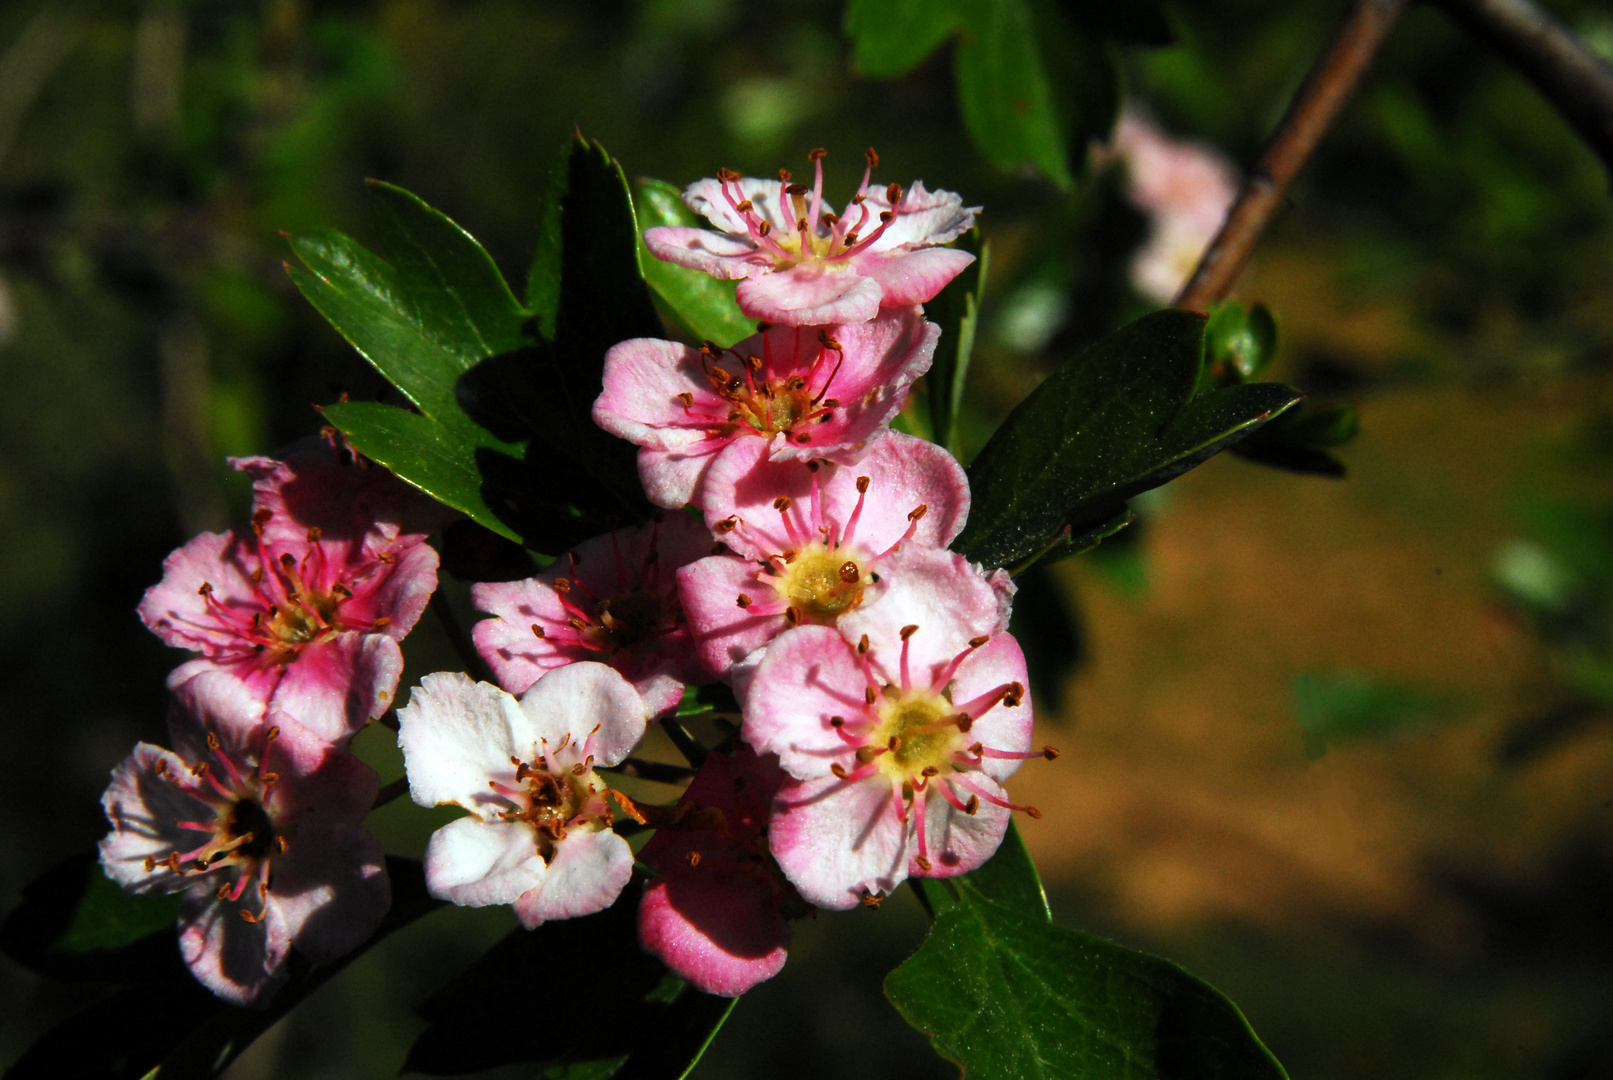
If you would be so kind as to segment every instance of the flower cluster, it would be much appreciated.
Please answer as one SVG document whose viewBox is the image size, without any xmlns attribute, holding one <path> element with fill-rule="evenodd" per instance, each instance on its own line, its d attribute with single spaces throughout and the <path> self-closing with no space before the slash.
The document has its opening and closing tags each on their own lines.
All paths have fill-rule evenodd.
<svg viewBox="0 0 1613 1080">
<path fill-rule="evenodd" d="M 472 598 L 487 615 L 472 636 L 501 685 L 477 684 L 462 676 L 429 676 L 398 716 L 413 795 L 423 805 L 454 803 L 471 812 L 434 835 L 426 859 L 432 892 L 465 905 L 512 903 L 526 925 L 607 907 L 629 881 L 632 855 L 610 826 L 619 813 L 658 828 L 638 858 L 653 874 L 640 905 L 640 941 L 678 974 L 711 993 L 736 995 L 776 973 L 785 961 L 790 916 L 875 903 L 908 876 L 952 877 L 979 866 L 1000 844 L 1013 806 L 1000 785 L 1033 750 L 1024 657 L 1006 630 L 1013 584 L 946 549 L 966 523 L 970 497 L 964 470 L 942 447 L 889 430 L 912 385 L 929 367 L 939 332 L 921 310 L 973 257 L 944 245 L 972 226 L 976 211 L 948 192 L 870 186 L 876 156 L 842 216 L 823 200 L 821 152 L 812 186 L 724 174 L 690 186 L 684 200 L 716 229 L 650 228 L 644 240 L 656 256 L 724 278 L 737 278 L 740 307 L 759 322 L 756 334 L 727 348 L 652 339 L 624 341 L 607 352 L 595 422 L 638 446 L 641 482 L 662 520 L 589 540 L 531 580 L 475 585 Z M 742 708 L 737 740 L 709 752 L 676 807 L 644 807 L 603 784 L 595 770 L 623 764 L 649 721 L 676 713 L 687 683 L 727 683 Z"/>
<path fill-rule="evenodd" d="M 621 818 L 656 830 L 636 858 L 651 873 L 639 910 L 640 942 L 679 975 L 712 994 L 739 995 L 784 965 L 791 917 L 878 902 L 907 877 L 951 877 L 980 866 L 1000 844 L 1014 809 L 1001 785 L 1035 750 L 1024 656 L 1007 630 L 1013 583 L 948 549 L 966 523 L 971 495 L 963 469 L 944 448 L 889 429 L 915 381 L 927 371 L 940 332 L 922 309 L 973 257 L 944 245 L 972 226 L 976 211 L 949 192 L 872 186 L 873 151 L 863 181 L 841 215 L 823 201 L 821 151 L 813 185 L 723 175 L 691 186 L 684 198 L 717 229 L 651 228 L 645 242 L 659 257 L 731 279 L 758 332 L 728 348 L 637 338 L 609 349 L 593 419 L 639 447 L 639 473 L 659 520 L 588 539 L 528 580 L 475 583 L 473 643 L 498 684 L 450 671 L 425 676 L 395 715 L 411 796 L 420 806 L 456 805 L 466 813 L 431 835 L 423 867 L 430 894 L 463 906 L 510 905 L 527 928 L 613 905 L 635 873 Z M 117 770 L 103 802 L 113 830 L 101 847 L 106 873 L 132 891 L 181 893 L 181 950 L 198 979 L 229 1000 L 260 1004 L 280 979 L 291 947 L 318 962 L 357 946 L 372 933 L 391 899 L 382 854 L 360 823 L 377 798 L 376 776 L 344 749 L 355 733 L 392 708 L 403 665 L 399 646 L 436 590 L 437 553 L 424 541 L 442 517 L 385 471 L 326 444 L 234 463 L 255 481 L 250 533 L 202 534 L 171 555 L 139 614 L 164 641 L 199 654 L 172 672 L 171 751 L 142 743 Z M 741 710 L 721 746 L 688 750 L 700 767 L 674 806 L 642 804 L 605 782 L 613 772 L 656 770 L 629 757 L 655 720 L 686 740 L 676 718 L 689 685 L 726 683 Z"/>
<path fill-rule="evenodd" d="M 162 581 L 146 591 L 139 616 L 164 642 L 199 654 L 171 674 L 170 751 L 142 742 L 117 769 L 102 802 L 112 829 L 100 847 L 106 874 L 132 892 L 181 894 L 180 946 L 192 973 L 219 996 L 240 1004 L 262 1004 L 280 981 L 290 947 L 317 962 L 333 958 L 367 940 L 391 904 L 381 847 L 359 825 L 377 798 L 377 776 L 344 748 L 357 731 L 390 708 L 403 669 L 399 642 L 415 624 L 437 584 L 437 554 L 424 540 L 441 513 L 383 470 L 363 463 L 330 443 L 295 447 L 280 460 L 247 457 L 233 463 L 255 481 L 251 533 L 202 533 L 167 558 Z"/>
</svg>

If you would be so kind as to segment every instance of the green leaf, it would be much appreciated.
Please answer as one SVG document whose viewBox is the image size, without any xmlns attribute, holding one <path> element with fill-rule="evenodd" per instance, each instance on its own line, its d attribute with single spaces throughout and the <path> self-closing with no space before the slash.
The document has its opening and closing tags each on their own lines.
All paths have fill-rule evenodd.
<svg viewBox="0 0 1613 1080">
<path fill-rule="evenodd" d="M 974 498 L 969 521 L 953 548 L 986 566 L 1021 568 L 1074 537 L 1119 528 L 1125 500 L 1180 475 L 1293 405 L 1302 395 L 1288 387 L 1271 383 L 1225 387 L 1189 400 L 1201 377 L 1203 316 L 1169 308 L 1152 313 L 1096 343 L 1044 382 L 1015 409 L 968 469 Z"/>
<path fill-rule="evenodd" d="M 417 1010 L 430 1025 L 412 1045 L 404 1070 L 440 1075 L 479 1071 L 521 1061 L 545 1066 L 541 1075 L 569 1080 L 598 1077 L 679 1078 L 693 1067 L 732 1008 L 732 999 L 712 997 L 686 985 L 640 948 L 636 934 L 638 886 L 631 886 L 611 909 L 586 917 L 549 923 L 533 931 L 516 929 L 459 977 L 432 996 Z M 542 1017 L 554 1012 L 556 989 L 579 972 L 585 972 L 590 1008 L 566 1010 L 564 1024 L 510 1023 L 510 1016 Z"/>
<path fill-rule="evenodd" d="M 989 898 L 965 878 L 953 885 L 955 903 L 940 915 L 923 947 L 885 979 L 885 993 L 910 1024 L 929 1035 L 937 1050 L 976 1080 L 1049 1080 L 1072 1077 L 1094 1080 L 1282 1080 L 1287 1076 L 1228 998 L 1172 963 L 1049 923 L 1045 918 L 1017 911 Z"/>
<path fill-rule="evenodd" d="M 933 914 L 939 915 L 960 903 L 957 883 L 965 882 L 980 895 L 1022 915 L 1051 923 L 1052 918 L 1043 884 L 1015 823 L 1011 821 L 998 851 L 980 867 L 958 879 L 910 879 Z"/>
<path fill-rule="evenodd" d="M 755 332 L 755 324 L 742 313 L 735 297 L 737 282 L 719 280 L 708 274 L 657 259 L 643 244 L 641 235 L 639 257 L 646 283 L 678 323 L 697 341 L 712 341 L 722 347 L 730 346 Z M 645 229 L 655 226 L 705 226 L 686 206 L 677 187 L 660 180 L 641 179 L 636 182 L 636 206 L 640 225 Z"/>
<path fill-rule="evenodd" d="M 389 856 L 386 861 L 393 892 L 393 906 L 368 942 L 334 962 L 314 967 L 294 952 L 288 964 L 289 978 L 262 1010 L 228 1005 L 187 976 L 172 983 L 135 987 L 112 994 L 54 1028 L 29 1048 L 5 1073 L 7 1080 L 56 1080 L 64 1075 L 63 1062 L 72 1062 L 73 1075 L 105 1077 L 113 1080 L 194 1080 L 219 1076 L 263 1032 L 382 938 L 444 905 L 426 893 L 423 870 L 419 862 Z M 172 955 L 178 955 L 172 924 L 158 936 Z"/>
<path fill-rule="evenodd" d="M 892 78 L 905 74 L 951 37 L 962 25 L 955 0 L 849 0 L 843 30 L 853 40 L 853 63 L 862 73 L 878 78 Z"/>
<path fill-rule="evenodd" d="M 521 446 L 504 443 L 479 425 L 454 429 L 428 417 L 383 404 L 362 402 L 343 402 L 324 407 L 323 415 L 343 432 L 352 447 L 441 502 L 467 515 L 475 522 L 517 543 L 524 538 L 487 505 L 483 491 L 484 480 L 474 453 L 481 447 L 514 456 L 523 452 Z"/>
<path fill-rule="evenodd" d="M 983 294 L 989 263 L 989 243 L 984 242 L 977 227 L 961 238 L 957 246 L 976 255 L 976 260 L 926 305 L 926 315 L 942 329 L 930 370 L 925 376 L 932 438 L 958 457 L 961 453 L 958 420 L 978 323 L 978 300 Z"/>
<path fill-rule="evenodd" d="M 1268 308 L 1257 303 L 1247 314 L 1235 300 L 1211 306 L 1205 334 L 1207 368 L 1210 380 L 1219 383 L 1250 381 L 1264 371 L 1276 357 L 1276 324 Z"/>
<path fill-rule="evenodd" d="M 76 981 L 144 983 L 190 979 L 179 958 L 174 939 L 179 897 L 130 895 L 104 875 L 95 852 L 85 852 L 64 860 L 22 890 L 23 901 L 0 925 L 0 950 L 16 961 L 47 977 Z"/>
</svg>

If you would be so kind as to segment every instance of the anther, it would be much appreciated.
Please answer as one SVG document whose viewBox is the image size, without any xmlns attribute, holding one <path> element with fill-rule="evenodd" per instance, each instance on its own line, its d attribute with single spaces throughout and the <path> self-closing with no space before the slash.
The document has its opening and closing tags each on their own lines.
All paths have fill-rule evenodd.
<svg viewBox="0 0 1613 1080">
<path fill-rule="evenodd" d="M 269 728 L 264 737 L 265 744 L 272 742 L 279 738 L 281 731 L 280 726 L 276 725 Z"/>
<path fill-rule="evenodd" d="M 272 511 L 266 508 L 261 508 L 252 515 L 252 524 L 256 534 L 261 535 L 263 531 L 264 527 L 273 516 Z"/>
<path fill-rule="evenodd" d="M 753 601 L 748 595 L 741 594 L 736 597 L 736 603 L 739 608 L 747 608 L 752 605 Z"/>
<path fill-rule="evenodd" d="M 840 716 L 832 716 L 829 720 L 830 727 L 839 728 L 843 726 L 845 722 L 844 718 Z"/>
<path fill-rule="evenodd" d="M 875 910 L 879 909 L 882 902 L 886 895 L 881 892 L 877 893 L 864 890 L 860 898 L 862 905 L 867 908 Z"/>
<path fill-rule="evenodd" d="M 1009 686 L 1005 692 L 1002 701 L 1004 707 L 1018 707 L 1022 702 L 1025 691 L 1023 685 L 1016 681 Z"/>
<path fill-rule="evenodd" d="M 787 184 L 792 180 L 793 176 L 790 170 L 781 167 L 778 172 L 780 181 Z"/>
<path fill-rule="evenodd" d="M 870 486 L 871 478 L 867 476 L 859 476 L 856 481 L 856 488 L 859 494 L 865 494 Z"/>
<path fill-rule="evenodd" d="M 738 213 L 750 213 L 753 209 L 752 200 L 746 199 L 739 202 L 735 208 Z"/>
<path fill-rule="evenodd" d="M 881 212 L 879 215 L 879 220 L 883 223 L 888 224 L 895 216 L 892 211 L 887 210 Z"/>
<path fill-rule="evenodd" d="M 934 766 L 926 766 L 921 772 L 921 776 L 926 777 L 933 777 L 939 774 L 939 769 Z"/>
<path fill-rule="evenodd" d="M 563 577 L 555 579 L 553 583 L 553 588 L 558 592 L 568 592 L 572 586 L 572 582 L 566 578 Z"/>
<path fill-rule="evenodd" d="M 847 778 L 848 774 L 845 768 L 839 762 L 833 762 L 830 767 L 831 773 L 839 779 L 844 780 Z"/>
<path fill-rule="evenodd" d="M 846 234 L 843 241 L 846 247 L 852 247 L 856 245 L 858 238 L 858 234 L 855 230 Z M 860 197 L 852 201 L 860 201 Z"/>
<path fill-rule="evenodd" d="M 211 584 L 205 581 L 198 589 L 197 594 L 204 597 L 212 595 L 213 589 Z"/>
<path fill-rule="evenodd" d="M 758 321 L 756 324 L 757 333 L 761 334 L 765 334 L 773 328 L 773 323 L 766 321 Z"/>
<path fill-rule="evenodd" d="M 317 526 L 310 526 L 306 533 L 306 540 L 310 543 L 318 542 L 322 537 L 322 529 Z"/>
<path fill-rule="evenodd" d="M 869 168 L 877 168 L 879 164 L 879 158 L 874 148 L 869 147 L 865 149 L 865 159 Z"/>
<path fill-rule="evenodd" d="M 815 163 L 827 156 L 827 150 L 823 148 L 815 148 L 808 153 L 809 161 Z"/>
<path fill-rule="evenodd" d="M 728 532 L 737 527 L 738 521 L 737 516 L 731 516 L 720 520 L 715 523 L 715 528 L 721 532 Z"/>
<path fill-rule="evenodd" d="M 206 735 L 206 743 L 210 750 L 219 751 L 221 744 L 215 732 L 208 731 Z"/>
<path fill-rule="evenodd" d="M 288 552 L 281 555 L 279 560 L 282 566 L 288 570 L 293 569 L 296 564 L 296 560 L 294 556 Z"/>
<path fill-rule="evenodd" d="M 802 620 L 802 611 L 797 607 L 791 604 L 784 612 L 787 623 L 792 627 L 800 624 Z"/>
<path fill-rule="evenodd" d="M 806 444 L 811 442 L 811 437 L 809 433 L 802 432 L 795 437 L 795 442 L 802 444 Z"/>
<path fill-rule="evenodd" d="M 773 506 L 774 509 L 782 512 L 788 510 L 792 504 L 792 500 L 787 496 L 780 496 L 775 499 Z"/>
<path fill-rule="evenodd" d="M 972 649 L 977 649 L 985 645 L 989 640 L 989 636 L 983 635 L 969 639 L 968 645 Z"/>
<path fill-rule="evenodd" d="M 758 226 L 758 235 L 765 238 L 772 231 L 772 226 L 770 222 L 764 219 Z"/>
<path fill-rule="evenodd" d="M 860 576 L 860 571 L 856 562 L 848 560 L 847 562 L 843 563 L 839 569 L 838 575 L 842 581 L 849 584 L 857 582 Z"/>
<path fill-rule="evenodd" d="M 865 688 L 865 702 L 868 706 L 874 704 L 877 695 L 874 687 L 870 686 Z"/>
<path fill-rule="evenodd" d="M 689 867 L 693 868 L 698 866 L 701 860 L 701 854 L 697 851 L 691 851 L 684 857 Z"/>
<path fill-rule="evenodd" d="M 1045 759 L 1050 761 L 1055 760 L 1060 756 L 1060 751 L 1049 745 L 1043 747 L 1042 751 L 1042 755 Z"/>
<path fill-rule="evenodd" d="M 383 629 L 390 625 L 392 619 L 387 616 L 380 616 L 375 619 L 372 624 L 374 629 Z"/>
<path fill-rule="evenodd" d="M 893 207 L 899 203 L 902 197 L 902 190 L 899 184 L 893 182 L 886 188 L 886 201 Z"/>
<path fill-rule="evenodd" d="M 966 733 L 971 730 L 974 720 L 968 713 L 959 713 L 954 720 L 960 733 Z"/>
<path fill-rule="evenodd" d="M 919 627 L 917 624 L 910 624 L 901 628 L 900 633 L 901 640 L 906 641 L 911 638 L 912 635 L 918 631 Z"/>
<path fill-rule="evenodd" d="M 806 184 L 792 183 L 786 186 L 785 193 L 792 196 L 797 195 L 803 195 L 809 193 L 810 189 Z"/>
<path fill-rule="evenodd" d="M 546 637 L 546 633 L 543 627 L 535 623 L 530 626 L 531 631 L 536 638 L 542 639 Z"/>
<path fill-rule="evenodd" d="M 692 393 L 685 391 L 676 395 L 676 398 L 686 409 L 692 407 L 694 400 Z"/>
<path fill-rule="evenodd" d="M 1036 807 L 1027 805 L 1023 809 L 1025 813 L 1033 819 L 1040 820 L 1043 815 Z"/>
<path fill-rule="evenodd" d="M 803 232 L 807 231 L 808 227 L 808 223 L 806 217 L 801 217 L 797 219 L 796 227 L 798 231 Z M 793 187 L 802 185 L 792 185 Z"/>
<path fill-rule="evenodd" d="M 915 856 L 914 862 L 920 869 L 926 872 L 930 871 L 932 867 L 930 860 L 923 855 Z"/>
<path fill-rule="evenodd" d="M 857 651 L 859 655 L 864 655 L 868 652 L 870 645 L 870 641 L 869 637 L 866 633 L 861 636 L 857 646 Z"/>
<path fill-rule="evenodd" d="M 977 812 L 981 801 L 977 795 L 971 795 L 965 804 L 964 811 L 967 816 L 974 816 Z"/>
<path fill-rule="evenodd" d="M 927 512 L 927 504 L 921 504 L 908 513 L 907 517 L 910 522 L 916 522 L 924 517 Z"/>
</svg>

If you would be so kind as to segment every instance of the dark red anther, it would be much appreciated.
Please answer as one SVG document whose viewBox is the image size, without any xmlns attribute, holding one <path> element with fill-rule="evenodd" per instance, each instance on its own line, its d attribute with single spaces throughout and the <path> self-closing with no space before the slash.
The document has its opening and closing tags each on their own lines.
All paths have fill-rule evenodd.
<svg viewBox="0 0 1613 1080">
<path fill-rule="evenodd" d="M 859 494 L 865 494 L 867 491 L 871 482 L 871 478 L 867 476 L 859 476 L 856 481 L 856 488 Z"/>
<path fill-rule="evenodd" d="M 989 636 L 983 635 L 969 639 L 968 645 L 972 649 L 977 649 L 985 645 L 989 640 Z"/>
<path fill-rule="evenodd" d="M 793 627 L 800 624 L 803 618 L 801 610 L 797 607 L 793 605 L 787 607 L 784 613 L 787 623 Z"/>
<path fill-rule="evenodd" d="M 827 156 L 827 150 L 823 148 L 815 148 L 809 152 L 809 161 L 815 163 Z"/>
<path fill-rule="evenodd" d="M 322 537 L 322 529 L 317 526 L 310 526 L 306 533 L 306 540 L 310 543 L 317 543 Z"/>
<path fill-rule="evenodd" d="M 870 686 L 865 688 L 865 703 L 869 705 L 873 704 L 877 696 L 874 687 Z"/>
<path fill-rule="evenodd" d="M 877 168 L 879 164 L 879 158 L 875 150 L 870 146 L 865 149 L 865 159 L 870 169 Z"/>
<path fill-rule="evenodd" d="M 961 734 L 971 731 L 974 720 L 968 713 L 960 713 L 955 718 L 955 722 Z"/>
<path fill-rule="evenodd" d="M 792 504 L 792 500 L 787 496 L 780 496 L 775 499 L 773 505 L 774 509 L 782 512 L 788 510 Z"/>
<path fill-rule="evenodd" d="M 1042 755 L 1045 759 L 1050 761 L 1055 760 L 1060 756 L 1060 751 L 1049 745 L 1045 745 L 1042 750 Z"/>
<path fill-rule="evenodd" d="M 848 774 L 844 767 L 837 762 L 835 762 L 830 765 L 831 773 L 841 780 L 845 780 Z"/>
<path fill-rule="evenodd" d="M 811 442 L 811 437 L 809 433 L 803 432 L 795 435 L 795 441 L 800 444 L 807 444 Z"/>
<path fill-rule="evenodd" d="M 860 569 L 855 561 L 848 560 L 839 567 L 838 575 L 842 581 L 848 584 L 855 583 L 860 579 Z"/>
<path fill-rule="evenodd" d="M 559 577 L 553 583 L 553 588 L 557 591 L 562 593 L 569 592 L 572 586 L 572 582 L 568 579 L 564 577 Z"/>
<path fill-rule="evenodd" d="M 546 637 L 546 633 L 543 627 L 535 623 L 530 626 L 531 631 L 536 638 L 542 639 Z"/>
<path fill-rule="evenodd" d="M 748 595 L 741 594 L 736 597 L 736 605 L 743 609 L 752 605 L 753 601 Z"/>
<path fill-rule="evenodd" d="M 920 855 L 914 857 L 914 862 L 922 871 L 929 872 L 932 867 L 930 860 L 924 856 Z"/>
<path fill-rule="evenodd" d="M 965 804 L 964 811 L 966 815 L 973 816 L 977 813 L 981 801 L 977 795 L 971 795 Z"/>
<path fill-rule="evenodd" d="M 764 219 L 758 226 L 758 235 L 765 238 L 772 231 L 772 226 L 770 222 Z"/>
<path fill-rule="evenodd" d="M 720 520 L 715 523 L 715 528 L 721 532 L 729 532 L 736 528 L 738 524 L 738 519 L 735 515 Z"/>
<path fill-rule="evenodd" d="M 840 716 L 832 716 L 829 720 L 830 727 L 839 728 L 843 726 L 845 722 L 844 718 Z"/>
<path fill-rule="evenodd" d="M 894 207 L 899 203 L 902 197 L 902 190 L 899 184 L 893 182 L 886 188 L 886 200 L 888 204 Z"/>
<path fill-rule="evenodd" d="M 701 860 L 701 854 L 697 851 L 689 851 L 685 857 L 685 860 L 690 868 L 698 867 Z"/>
<path fill-rule="evenodd" d="M 790 196 L 803 195 L 809 193 L 810 189 L 806 184 L 792 183 L 786 186 L 785 193 Z"/>
<path fill-rule="evenodd" d="M 692 407 L 694 403 L 693 395 L 689 392 L 685 391 L 676 395 L 676 399 L 682 404 L 685 409 Z"/>
<path fill-rule="evenodd" d="M 921 504 L 908 513 L 907 518 L 910 522 L 916 522 L 924 517 L 927 512 L 927 504 Z"/>
<path fill-rule="evenodd" d="M 870 641 L 869 637 L 866 633 L 861 636 L 857 646 L 857 651 L 859 655 L 863 655 L 868 652 L 870 645 Z"/>
<path fill-rule="evenodd" d="M 749 213 L 753 210 L 753 205 L 750 199 L 743 200 L 735 206 L 736 211 L 742 214 Z"/>
<path fill-rule="evenodd" d="M 210 583 L 204 581 L 198 589 L 197 594 L 204 597 L 212 595 L 213 589 Z"/>
<path fill-rule="evenodd" d="M 901 640 L 906 641 L 915 633 L 919 630 L 918 624 L 909 624 L 901 628 L 900 633 Z"/>
<path fill-rule="evenodd" d="M 781 167 L 778 172 L 780 181 L 787 184 L 793 179 L 793 175 L 790 170 Z"/>
</svg>

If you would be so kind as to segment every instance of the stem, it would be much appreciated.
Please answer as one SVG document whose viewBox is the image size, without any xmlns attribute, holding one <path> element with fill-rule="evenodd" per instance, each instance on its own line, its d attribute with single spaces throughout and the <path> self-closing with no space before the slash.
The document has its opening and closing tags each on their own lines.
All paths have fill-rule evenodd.
<svg viewBox="0 0 1613 1080">
<path fill-rule="evenodd" d="M 676 747 L 696 769 L 704 762 L 707 753 L 706 748 L 699 743 L 676 717 L 667 717 L 660 721 L 662 727 Z"/>
<path fill-rule="evenodd" d="M 1590 50 L 1578 36 L 1530 0 L 1428 0 L 1469 33 L 1495 51 L 1529 80 L 1613 171 L 1613 65 Z"/>
<path fill-rule="evenodd" d="M 617 765 L 600 767 L 600 771 L 612 773 L 623 776 L 670 784 L 683 784 L 691 780 L 695 774 L 695 769 L 668 763 L 650 761 L 629 757 Z"/>
<path fill-rule="evenodd" d="M 388 783 L 379 789 L 371 809 L 377 809 L 397 799 L 408 792 L 408 783 L 406 775 Z"/>
<path fill-rule="evenodd" d="M 1354 0 L 1332 43 L 1307 76 L 1226 218 L 1174 305 L 1201 312 L 1225 297 L 1277 210 L 1281 207 L 1297 174 L 1349 100 L 1376 51 L 1407 4 L 1407 0 Z"/>
<path fill-rule="evenodd" d="M 440 589 L 431 598 L 430 605 L 469 675 L 479 681 L 497 683 L 491 669 L 476 650 Z"/>
</svg>

